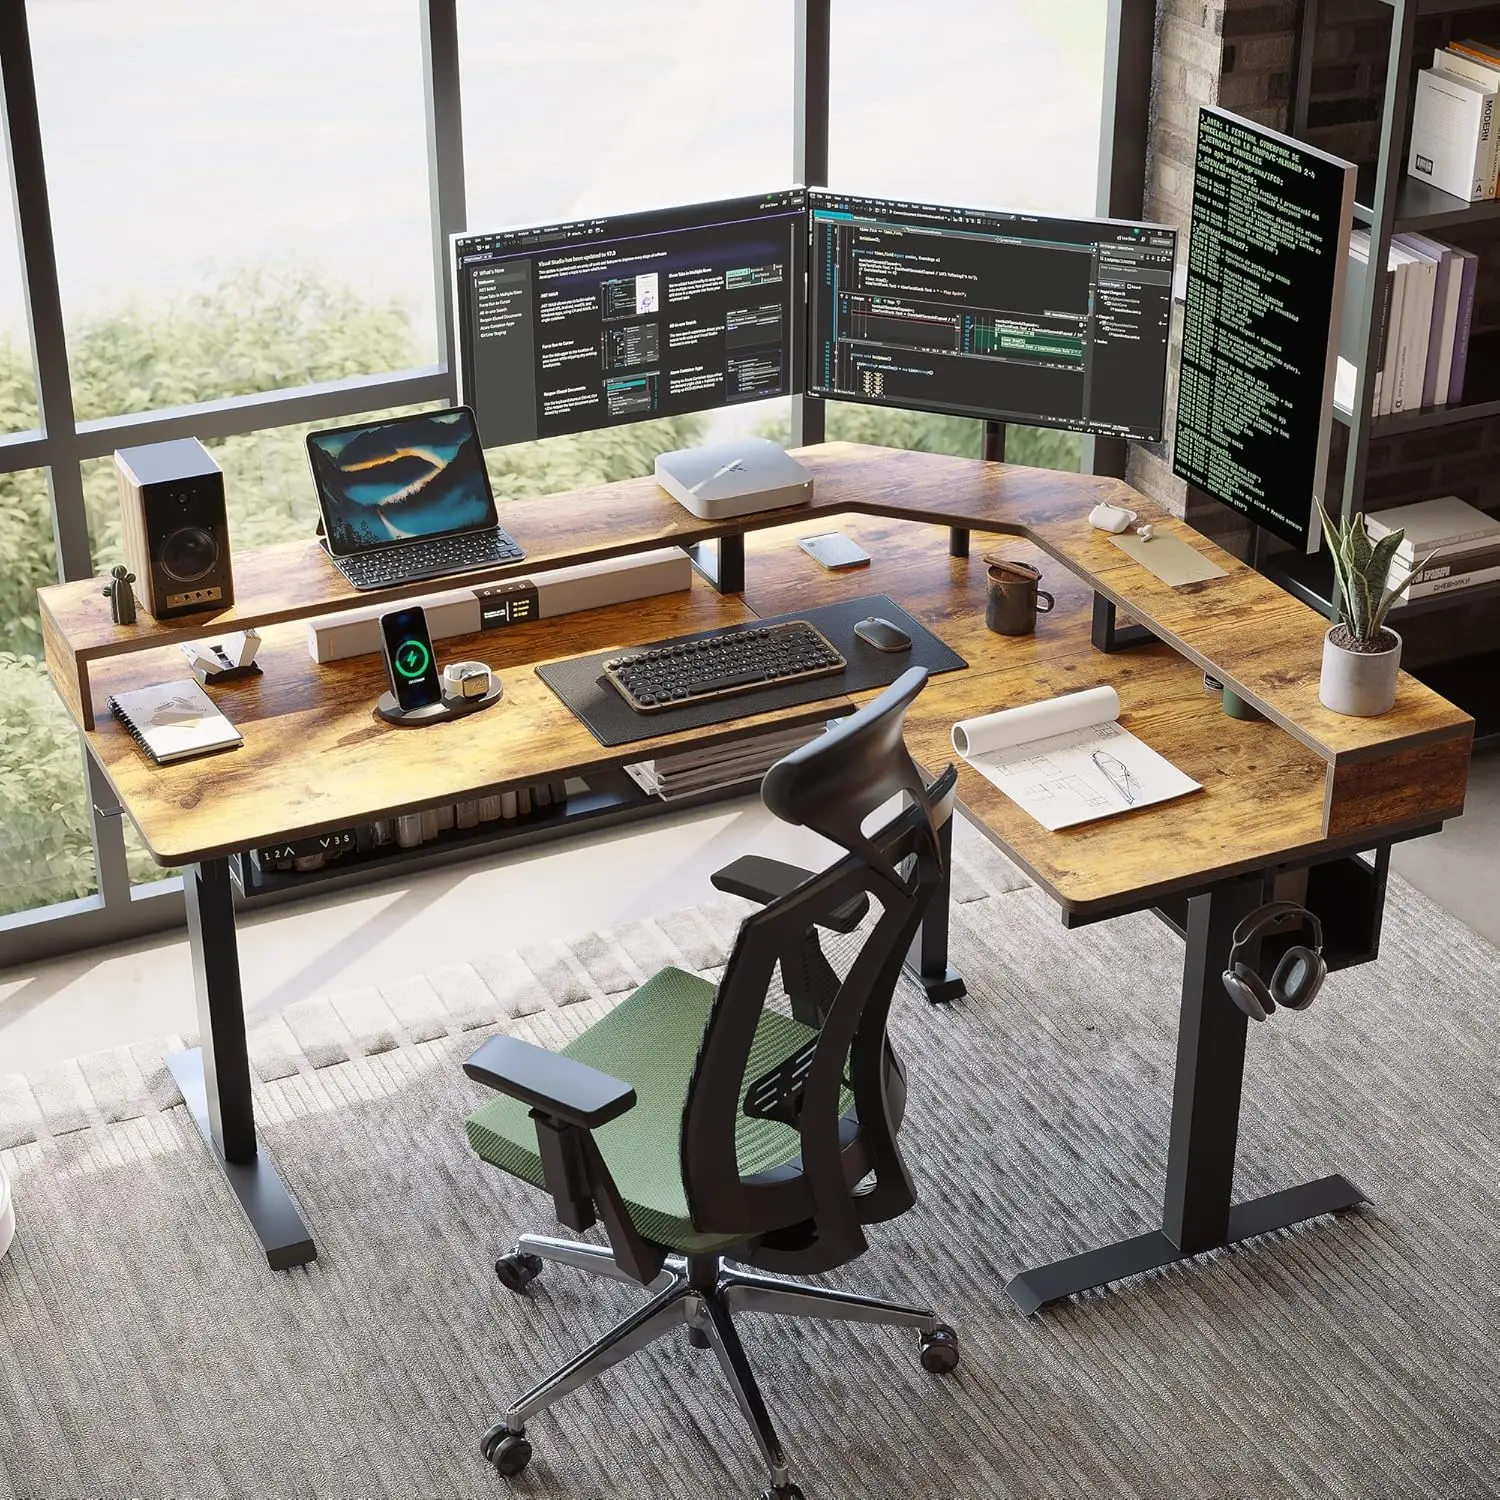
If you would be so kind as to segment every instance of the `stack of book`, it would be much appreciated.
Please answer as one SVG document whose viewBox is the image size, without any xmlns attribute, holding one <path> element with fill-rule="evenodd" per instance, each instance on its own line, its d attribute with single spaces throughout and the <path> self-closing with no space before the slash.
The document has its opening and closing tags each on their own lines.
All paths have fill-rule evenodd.
<svg viewBox="0 0 1500 1500">
<path fill-rule="evenodd" d="M 786 754 L 820 735 L 818 726 L 804 725 L 795 728 L 767 733 L 626 766 L 626 771 L 645 792 L 668 802 L 745 783 L 758 783 L 769 768 Z"/>
<path fill-rule="evenodd" d="M 1370 385 L 1372 414 L 1379 416 L 1462 401 L 1479 263 L 1476 254 L 1414 233 L 1392 237 L 1385 269 L 1379 276 L 1373 313 L 1380 329 L 1376 365 Z M 1360 229 L 1351 235 L 1334 401 L 1347 412 L 1353 409 L 1356 374 L 1364 355 L 1358 312 L 1364 303 L 1370 270 L 1371 241 L 1368 232 Z"/>
<path fill-rule="evenodd" d="M 1400 529 L 1405 535 L 1393 561 L 1390 579 L 1392 587 L 1412 571 L 1412 584 L 1400 602 L 1462 591 L 1483 584 L 1500 581 L 1500 517 L 1489 515 L 1455 496 L 1446 496 L 1370 514 L 1366 517 L 1367 532 L 1374 541 Z"/>
<path fill-rule="evenodd" d="M 1495 199 L 1500 155 L 1500 116 L 1495 99 L 1500 87 L 1500 49 L 1472 40 L 1454 41 L 1434 51 L 1433 66 L 1420 72 L 1416 88 L 1408 174 L 1469 202 Z"/>
</svg>

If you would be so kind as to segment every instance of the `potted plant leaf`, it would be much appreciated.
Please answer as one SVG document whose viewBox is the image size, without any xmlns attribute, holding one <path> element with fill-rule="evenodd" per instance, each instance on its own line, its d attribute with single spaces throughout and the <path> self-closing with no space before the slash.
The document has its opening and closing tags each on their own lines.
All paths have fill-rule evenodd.
<svg viewBox="0 0 1500 1500">
<path fill-rule="evenodd" d="M 1385 624 L 1390 609 L 1405 591 L 1421 564 L 1417 563 L 1393 583 L 1393 563 L 1404 539 L 1404 530 L 1393 531 L 1374 543 L 1369 539 L 1362 512 L 1347 520 L 1332 518 L 1319 503 L 1336 582 L 1340 617 L 1325 635 L 1319 694 L 1321 703 L 1337 713 L 1370 718 L 1387 712 L 1394 706 L 1402 645 L 1401 636 Z"/>
</svg>

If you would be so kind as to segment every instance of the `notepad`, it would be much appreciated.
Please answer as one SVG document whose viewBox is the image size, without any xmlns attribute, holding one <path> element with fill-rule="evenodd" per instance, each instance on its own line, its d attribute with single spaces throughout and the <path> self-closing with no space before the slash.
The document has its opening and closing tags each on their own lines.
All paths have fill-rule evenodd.
<svg viewBox="0 0 1500 1500">
<path fill-rule="evenodd" d="M 109 699 L 109 708 L 120 719 L 145 755 L 158 765 L 241 745 L 242 737 L 196 682 L 183 680 L 160 684 L 115 695 Z"/>
<path fill-rule="evenodd" d="M 1199 785 L 1118 723 L 1120 700 L 1113 687 L 1103 686 L 962 721 L 952 727 L 954 750 L 1046 828 L 1056 830 L 1160 803 L 1200 789 Z"/>
</svg>

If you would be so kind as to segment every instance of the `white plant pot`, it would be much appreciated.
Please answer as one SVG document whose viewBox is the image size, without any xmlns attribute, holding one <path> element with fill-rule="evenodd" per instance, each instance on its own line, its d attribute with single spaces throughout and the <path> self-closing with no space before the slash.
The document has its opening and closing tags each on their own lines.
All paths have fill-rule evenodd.
<svg viewBox="0 0 1500 1500">
<path fill-rule="evenodd" d="M 6 1253 L 13 1239 L 16 1224 L 13 1198 L 8 1180 L 2 1167 L 0 1169 L 0 1258 Z"/>
<path fill-rule="evenodd" d="M 1402 645 L 1401 636 L 1386 626 L 1396 645 L 1384 652 L 1364 653 L 1346 650 L 1332 642 L 1334 626 L 1325 635 L 1319 690 L 1320 702 L 1329 709 L 1348 716 L 1373 717 L 1386 713 L 1394 706 Z"/>
</svg>

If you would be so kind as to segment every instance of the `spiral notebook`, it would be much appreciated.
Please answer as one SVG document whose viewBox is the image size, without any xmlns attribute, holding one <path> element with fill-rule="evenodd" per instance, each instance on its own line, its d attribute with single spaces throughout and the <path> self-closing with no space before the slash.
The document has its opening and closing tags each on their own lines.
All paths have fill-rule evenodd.
<svg viewBox="0 0 1500 1500">
<path fill-rule="evenodd" d="M 150 760 L 159 765 L 240 745 L 243 738 L 195 681 L 175 681 L 122 693 L 109 698 L 109 706 Z"/>
</svg>

